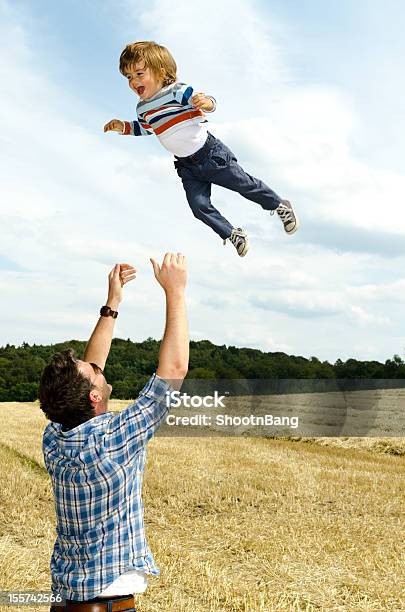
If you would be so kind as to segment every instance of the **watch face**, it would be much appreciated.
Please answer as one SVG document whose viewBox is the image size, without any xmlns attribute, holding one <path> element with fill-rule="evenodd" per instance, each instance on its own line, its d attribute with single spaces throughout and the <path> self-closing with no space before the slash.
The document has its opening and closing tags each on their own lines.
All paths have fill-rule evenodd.
<svg viewBox="0 0 405 612">
<path fill-rule="evenodd" d="M 110 316 L 113 318 L 117 318 L 118 314 L 118 311 L 113 311 L 110 307 L 105 305 L 106 306 L 102 306 L 100 310 L 100 315 L 103 316 Z"/>
<path fill-rule="evenodd" d="M 100 315 L 103 316 L 109 316 L 111 311 L 111 309 L 107 306 L 103 306 L 100 310 Z"/>
</svg>

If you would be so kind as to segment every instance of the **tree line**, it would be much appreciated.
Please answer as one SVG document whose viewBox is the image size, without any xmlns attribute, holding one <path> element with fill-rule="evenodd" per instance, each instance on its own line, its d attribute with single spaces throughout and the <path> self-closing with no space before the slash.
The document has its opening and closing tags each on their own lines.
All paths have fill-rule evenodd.
<svg viewBox="0 0 405 612">
<path fill-rule="evenodd" d="M 343 361 L 339 359 L 333 364 L 315 357 L 305 358 L 301 356 L 288 355 L 282 352 L 265 352 L 255 349 L 213 344 L 209 340 L 190 341 L 190 364 L 187 378 L 192 379 L 372 379 L 405 379 L 405 363 L 397 354 L 383 363 L 376 361 L 362 361 L 354 359 Z M 74 349 L 78 357 L 82 357 L 87 342 L 73 340 L 53 345 L 31 345 L 24 343 L 20 346 L 8 345 L 0 348 L 0 401 L 33 401 L 37 398 L 39 381 L 43 369 L 50 359 L 53 353 L 70 348 Z M 160 342 L 150 338 L 140 343 L 115 337 L 112 342 L 111 350 L 105 370 L 106 378 L 113 387 L 113 397 L 120 399 L 130 399 L 136 396 L 149 377 L 156 369 Z"/>
</svg>

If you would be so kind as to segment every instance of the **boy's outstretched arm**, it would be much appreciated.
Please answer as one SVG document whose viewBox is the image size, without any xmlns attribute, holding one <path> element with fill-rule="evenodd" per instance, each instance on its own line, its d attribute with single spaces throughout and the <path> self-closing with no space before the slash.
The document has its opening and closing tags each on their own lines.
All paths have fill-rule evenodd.
<svg viewBox="0 0 405 612">
<path fill-rule="evenodd" d="M 153 130 L 149 124 L 145 123 L 141 123 L 137 121 L 125 121 L 118 119 L 111 119 L 108 123 L 104 125 L 104 132 L 115 131 L 123 135 L 132 135 L 136 136 L 151 135 L 153 134 Z"/>
</svg>

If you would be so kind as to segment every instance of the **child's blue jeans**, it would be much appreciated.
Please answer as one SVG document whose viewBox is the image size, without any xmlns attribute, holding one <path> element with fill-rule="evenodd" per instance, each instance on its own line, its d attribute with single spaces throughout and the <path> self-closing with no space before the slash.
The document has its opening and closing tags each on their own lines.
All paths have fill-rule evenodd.
<svg viewBox="0 0 405 612">
<path fill-rule="evenodd" d="M 263 182 L 247 173 L 243 169 L 238 163 L 234 153 L 223 143 L 209 132 L 207 139 L 203 147 L 191 156 L 185 157 L 176 157 L 174 164 L 185 190 L 188 202 L 195 217 L 207 224 L 223 239 L 230 237 L 233 227 L 211 203 L 211 184 L 216 184 L 239 193 L 244 197 L 261 205 L 264 210 L 275 210 L 281 201 L 280 197 Z"/>
</svg>

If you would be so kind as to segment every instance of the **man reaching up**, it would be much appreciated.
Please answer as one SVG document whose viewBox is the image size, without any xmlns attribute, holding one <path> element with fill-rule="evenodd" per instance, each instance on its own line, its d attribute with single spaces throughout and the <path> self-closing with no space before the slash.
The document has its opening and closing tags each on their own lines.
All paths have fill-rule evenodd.
<svg viewBox="0 0 405 612">
<path fill-rule="evenodd" d="M 161 266 L 151 259 L 155 277 L 164 290 L 166 299 L 166 326 L 160 350 L 157 370 L 146 383 L 137 400 L 119 413 L 108 412 L 108 401 L 112 388 L 107 382 L 103 371 L 110 349 L 113 332 L 124 285 L 135 278 L 136 269 L 127 264 L 117 264 L 109 275 L 108 298 L 86 348 L 83 360 L 77 358 L 71 350 L 55 354 L 44 370 L 40 385 L 40 405 L 50 422 L 44 431 L 43 448 L 45 464 L 52 481 L 55 503 L 57 535 L 51 559 L 52 592 L 57 601 L 67 601 L 52 606 L 50 611 L 111 612 L 135 610 L 133 594 L 143 592 L 147 587 L 146 575 L 160 573 L 145 538 L 141 491 L 146 455 L 146 445 L 168 413 L 166 394 L 174 389 L 179 390 L 188 368 L 189 344 L 185 303 L 186 263 L 184 255 L 167 253 Z"/>
</svg>

